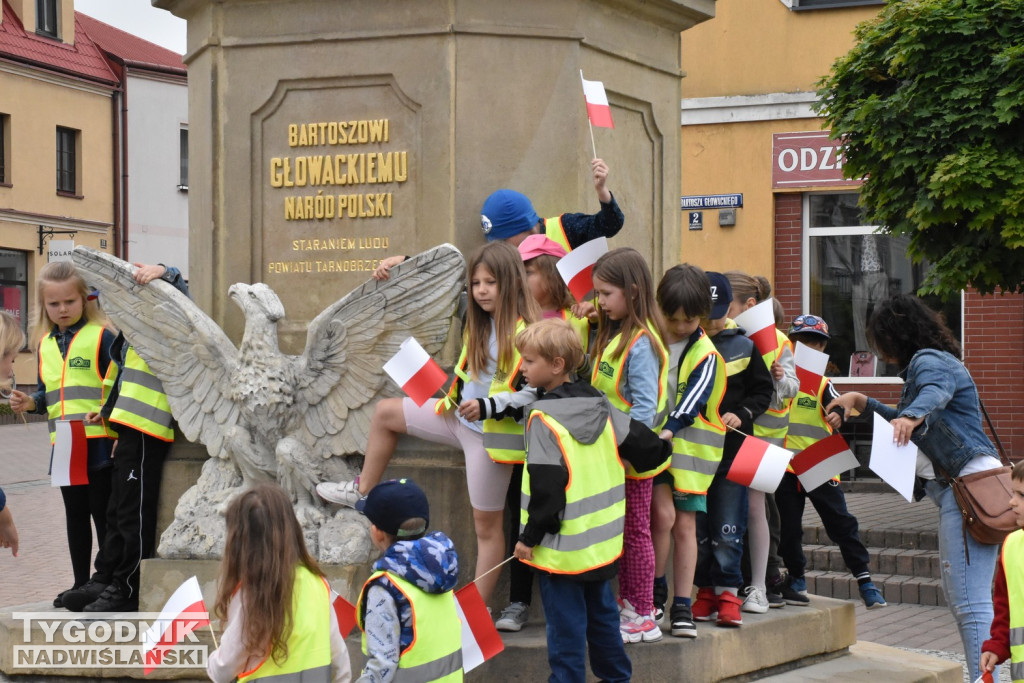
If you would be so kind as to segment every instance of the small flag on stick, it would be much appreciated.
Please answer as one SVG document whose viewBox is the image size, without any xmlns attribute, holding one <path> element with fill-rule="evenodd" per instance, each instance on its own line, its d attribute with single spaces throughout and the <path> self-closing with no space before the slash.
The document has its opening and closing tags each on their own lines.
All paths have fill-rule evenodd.
<svg viewBox="0 0 1024 683">
<path fill-rule="evenodd" d="M 382 367 L 386 372 L 418 406 L 422 406 L 433 394 L 443 386 L 448 377 L 444 371 L 412 336 L 402 342 L 399 351 Z"/>
<path fill-rule="evenodd" d="M 799 391 L 813 396 L 817 396 L 824 375 L 829 361 L 829 355 L 811 348 L 798 341 L 795 349 L 794 356 L 796 368 L 796 373 L 800 383 Z"/>
<path fill-rule="evenodd" d="M 456 605 L 462 624 L 462 637 L 463 671 L 467 673 L 503 650 L 504 646 L 475 583 L 471 583 L 455 592 Z"/>
<path fill-rule="evenodd" d="M 858 461 L 841 435 L 837 433 L 819 441 L 800 452 L 793 458 L 792 465 L 793 470 L 805 490 L 812 491 L 834 477 L 844 472 L 859 466 Z"/>
<path fill-rule="evenodd" d="M 161 664 L 165 653 L 196 629 L 210 624 L 209 617 L 203 599 L 198 579 L 194 576 L 187 580 L 174 592 L 165 605 L 158 618 L 143 636 L 143 649 L 144 675 L 148 675 Z"/>
<path fill-rule="evenodd" d="M 592 271 L 597 260 L 604 254 L 608 252 L 608 243 L 606 237 L 600 237 L 583 244 L 560 259 L 556 265 L 557 269 L 573 295 L 578 301 L 583 301 L 586 296 L 593 288 Z"/>
<path fill-rule="evenodd" d="M 589 120 L 592 126 L 607 128 L 614 128 L 610 107 L 603 83 L 599 81 L 589 81 L 583 78 L 582 69 L 580 72 Z"/>
<path fill-rule="evenodd" d="M 747 487 L 773 494 L 780 483 L 792 456 L 788 450 L 748 435 L 744 440 L 727 475 L 729 480 Z"/>
<path fill-rule="evenodd" d="M 769 298 L 761 302 L 738 315 L 735 319 L 736 324 L 744 330 L 747 337 L 753 341 L 760 354 L 764 355 L 777 349 L 778 347 L 773 306 L 773 299 Z"/>
<path fill-rule="evenodd" d="M 355 606 L 339 594 L 332 589 L 330 593 L 334 610 L 339 624 L 339 630 L 343 638 L 348 636 L 357 625 Z"/>
<path fill-rule="evenodd" d="M 84 424 L 81 420 L 60 420 L 56 422 L 55 439 L 51 467 L 51 487 L 82 485 L 88 484 L 87 468 L 88 464 L 88 447 Z"/>
</svg>

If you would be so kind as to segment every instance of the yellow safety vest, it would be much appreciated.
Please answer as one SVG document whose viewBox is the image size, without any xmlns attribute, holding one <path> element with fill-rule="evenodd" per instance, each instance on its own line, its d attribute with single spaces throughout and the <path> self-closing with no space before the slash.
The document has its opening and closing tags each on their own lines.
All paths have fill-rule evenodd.
<svg viewBox="0 0 1024 683">
<path fill-rule="evenodd" d="M 696 418 L 691 425 L 678 432 L 672 440 L 673 450 L 669 472 L 673 475 L 673 488 L 680 492 L 706 494 L 723 456 L 726 427 L 719 414 L 719 408 L 727 385 L 725 362 L 705 333 L 690 347 L 680 363 L 677 378 L 676 402 L 680 401 L 686 389 L 686 383 L 691 373 L 708 357 L 713 357 L 716 370 L 713 387 L 705 408 Z"/>
<path fill-rule="evenodd" d="M 622 396 L 626 384 L 625 369 L 625 362 L 633 346 L 646 333 L 660 362 L 659 381 L 659 393 L 653 431 L 659 431 L 667 418 L 669 408 L 667 396 L 668 370 L 668 353 L 658 335 L 654 331 L 638 330 L 622 353 L 615 360 L 603 360 L 603 353 L 597 354 L 593 361 L 591 385 L 606 395 L 613 406 L 628 414 L 633 405 Z M 652 478 L 669 467 L 672 460 L 668 460 L 654 470 L 640 474 L 631 465 L 627 465 L 626 476 L 632 479 L 645 479 Z M 605 348 L 606 351 L 617 348 L 622 333 L 620 333 L 610 339 Z M 649 321 L 648 330 L 655 329 Z"/>
<path fill-rule="evenodd" d="M 560 313 L 562 319 L 569 323 L 579 336 L 584 354 L 588 353 L 589 348 L 590 326 L 589 321 L 585 318 L 579 318 L 572 314 L 571 310 L 567 309 L 563 309 Z"/>
<path fill-rule="evenodd" d="M 274 683 L 328 683 L 333 679 L 331 669 L 331 655 L 330 612 L 333 608 L 329 588 L 325 580 L 300 564 L 295 570 L 290 615 L 291 631 L 286 641 L 288 654 L 284 661 L 279 664 L 269 652 L 257 667 L 238 676 L 239 683 L 261 679 L 273 679 Z M 259 618 L 250 614 L 250 618 Z"/>
<path fill-rule="evenodd" d="M 613 563 L 622 553 L 625 510 L 625 474 L 622 462 L 618 456 L 617 442 L 610 417 L 603 432 L 593 444 L 585 445 L 576 440 L 563 425 L 542 410 L 543 401 L 539 401 L 528 417 L 528 428 L 549 428 L 556 436 L 559 452 L 530 452 L 523 475 L 520 520 L 521 530 L 528 522 L 528 506 L 531 494 L 529 464 L 558 465 L 564 461 L 569 474 L 560 528 L 557 534 L 546 534 L 540 543 L 533 547 L 533 560 L 521 560 L 526 564 L 551 573 L 562 574 L 578 574 Z M 544 424 L 534 426 L 538 421 Z"/>
<path fill-rule="evenodd" d="M 357 623 L 362 632 L 362 652 L 368 656 L 364 619 L 365 615 L 365 598 L 371 583 L 384 575 L 405 597 L 411 606 L 413 639 L 410 645 L 400 653 L 398 671 L 394 679 L 395 683 L 425 683 L 435 681 L 454 682 L 463 680 L 461 622 L 456 607 L 454 595 L 451 591 L 439 594 L 427 593 L 413 584 L 389 572 L 379 570 L 371 575 L 363 585 L 356 607 Z"/>
<path fill-rule="evenodd" d="M 1016 682 L 1024 682 L 1024 570 L 1021 563 L 1024 551 L 1024 530 L 1017 530 L 1008 535 L 1002 544 L 1001 557 L 1006 580 L 1009 609 L 1009 621 L 1010 667 L 1011 679 Z"/>
<path fill-rule="evenodd" d="M 545 236 L 560 245 L 567 253 L 573 250 L 570 246 L 561 221 L 561 216 L 549 218 L 544 219 L 545 229 Z"/>
<path fill-rule="evenodd" d="M 517 464 L 525 462 L 525 449 L 523 441 L 523 427 L 513 418 L 504 418 L 499 420 L 488 419 L 483 420 L 483 444 L 490 458 L 496 462 L 504 464 Z M 503 392 L 516 392 L 522 358 L 517 348 L 513 347 L 511 370 L 506 373 L 497 367 L 488 391 L 488 397 Z M 456 367 L 458 372 L 464 373 L 467 366 L 467 344 L 463 343 L 462 349 Z M 458 376 L 449 389 L 447 396 L 448 400 L 453 401 L 457 399 L 458 389 Z M 513 338 L 526 328 L 526 323 L 520 318 L 516 324 Z M 443 412 L 447 403 L 442 399 L 435 404 L 435 411 L 438 415 Z"/>
<path fill-rule="evenodd" d="M 173 418 L 166 395 L 159 379 L 155 376 L 142 358 L 129 346 L 125 356 L 124 366 L 120 372 L 121 385 L 115 406 L 110 417 L 111 422 L 125 425 L 164 441 L 170 442 L 174 440 Z"/>
<path fill-rule="evenodd" d="M 823 397 L 829 380 L 823 377 L 815 397 L 800 390 L 791 403 L 788 431 L 785 442 L 785 447 L 796 454 L 832 434 L 832 429 L 826 420 L 823 408 Z"/>
<path fill-rule="evenodd" d="M 763 413 L 755 418 L 753 429 L 754 436 L 775 445 L 782 447 L 785 442 L 789 421 L 789 413 L 791 401 L 785 401 L 783 406 L 778 409 L 769 408 Z M 780 331 L 776 328 L 777 348 L 761 356 L 770 370 L 772 364 L 781 354 L 786 347 L 793 348 L 792 342 Z"/>
<path fill-rule="evenodd" d="M 104 396 L 104 376 L 100 374 L 99 364 L 100 350 L 104 328 L 94 322 L 88 322 L 73 336 L 65 358 L 61 357 L 60 349 L 55 339 L 48 334 L 41 340 L 39 348 L 39 375 L 46 389 L 47 410 L 51 444 L 55 443 L 56 424 L 58 420 L 83 420 L 88 412 L 100 412 Z M 97 425 L 85 424 L 86 438 L 116 438 L 118 434 L 105 421 Z"/>
</svg>

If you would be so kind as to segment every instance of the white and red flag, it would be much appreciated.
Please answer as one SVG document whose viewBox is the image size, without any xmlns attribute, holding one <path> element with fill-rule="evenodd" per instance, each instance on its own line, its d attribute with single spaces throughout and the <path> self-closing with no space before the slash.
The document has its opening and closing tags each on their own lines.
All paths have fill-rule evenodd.
<svg viewBox="0 0 1024 683">
<path fill-rule="evenodd" d="M 582 69 L 580 72 L 589 120 L 592 126 L 608 128 L 614 128 L 610 107 L 603 83 L 599 81 L 589 81 L 583 78 Z"/>
<path fill-rule="evenodd" d="M 788 450 L 751 436 L 746 436 L 727 475 L 728 480 L 767 493 L 774 493 L 780 483 L 792 456 Z"/>
<path fill-rule="evenodd" d="M 836 433 L 817 442 L 795 455 L 792 461 L 792 467 L 801 484 L 806 491 L 812 491 L 839 474 L 859 466 L 859 462 L 842 436 Z"/>
<path fill-rule="evenodd" d="M 829 361 L 829 355 L 811 348 L 798 341 L 795 349 L 794 356 L 796 368 L 796 373 L 800 383 L 799 391 L 813 396 L 817 395 Z"/>
<path fill-rule="evenodd" d="M 573 295 L 578 301 L 582 301 L 593 288 L 592 270 L 597 260 L 604 254 L 608 252 L 608 243 L 606 237 L 601 237 L 587 242 L 570 252 L 559 260 L 556 265 L 557 269 Z"/>
<path fill-rule="evenodd" d="M 88 484 L 87 468 L 88 464 L 88 445 L 83 420 L 60 420 L 56 422 L 55 439 L 51 464 L 51 486 L 55 487 L 81 485 Z"/>
<path fill-rule="evenodd" d="M 467 673 L 503 650 L 504 645 L 475 583 L 471 583 L 455 592 L 456 606 L 462 625 L 462 639 L 463 671 Z"/>
<path fill-rule="evenodd" d="M 196 629 L 210 624 L 209 616 L 204 603 L 198 579 L 194 576 L 184 582 L 171 596 L 161 611 L 160 615 L 143 636 L 143 649 L 144 675 L 148 675 L 161 664 L 164 654 Z"/>
<path fill-rule="evenodd" d="M 745 330 L 746 336 L 752 340 L 762 356 L 778 348 L 773 305 L 773 299 L 769 298 L 759 303 L 738 315 L 735 319 L 736 324 Z"/>
<path fill-rule="evenodd" d="M 448 378 L 443 369 L 439 366 L 412 336 L 403 341 L 398 352 L 383 367 L 384 371 L 396 382 L 417 405 L 421 406 L 442 387 Z"/>
<path fill-rule="evenodd" d="M 339 630 L 343 638 L 348 636 L 357 624 L 357 619 L 354 605 L 332 589 L 330 593 L 333 607 L 339 624 Z"/>
</svg>

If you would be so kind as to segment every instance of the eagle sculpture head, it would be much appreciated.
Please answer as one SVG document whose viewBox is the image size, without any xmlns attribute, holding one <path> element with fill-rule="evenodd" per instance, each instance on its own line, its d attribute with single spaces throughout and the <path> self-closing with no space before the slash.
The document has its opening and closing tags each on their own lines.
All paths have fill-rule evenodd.
<svg viewBox="0 0 1024 683">
<path fill-rule="evenodd" d="M 277 295 L 266 285 L 262 283 L 251 284 L 237 283 L 229 287 L 229 296 L 241 309 L 247 319 L 256 314 L 263 316 L 270 322 L 277 322 L 285 316 L 284 307 Z"/>
</svg>

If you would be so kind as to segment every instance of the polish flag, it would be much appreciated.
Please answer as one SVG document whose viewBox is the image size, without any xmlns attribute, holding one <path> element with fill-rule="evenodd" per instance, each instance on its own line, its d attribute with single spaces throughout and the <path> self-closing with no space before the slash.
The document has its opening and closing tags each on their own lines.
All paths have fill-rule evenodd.
<svg viewBox="0 0 1024 683">
<path fill-rule="evenodd" d="M 467 673 L 504 650 L 504 645 L 474 582 L 455 592 L 457 611 L 462 624 L 462 641 L 463 671 Z"/>
<path fill-rule="evenodd" d="M 403 341 L 398 352 L 383 367 L 384 371 L 396 382 L 417 405 L 421 406 L 441 388 L 448 378 L 447 374 L 429 355 L 412 336 Z"/>
<path fill-rule="evenodd" d="M 800 382 L 799 391 L 813 396 L 817 395 L 829 361 L 829 355 L 811 348 L 798 341 L 794 354 L 797 376 Z"/>
<path fill-rule="evenodd" d="M 729 480 L 747 487 L 773 494 L 780 483 L 792 456 L 787 450 L 751 436 L 746 436 L 727 475 Z"/>
<path fill-rule="evenodd" d="M 587 242 L 570 252 L 559 260 L 556 265 L 557 269 L 573 295 L 579 301 L 583 301 L 586 296 L 593 288 L 592 271 L 597 260 L 604 254 L 608 252 L 608 243 L 606 237 L 601 237 Z"/>
<path fill-rule="evenodd" d="M 51 486 L 56 487 L 88 484 L 87 466 L 88 462 L 88 447 L 84 423 L 80 420 L 60 420 L 56 422 L 55 438 L 51 466 Z"/>
<path fill-rule="evenodd" d="M 858 461 L 841 435 L 837 433 L 819 441 L 798 453 L 793 459 L 792 467 L 801 484 L 806 491 L 812 491 L 839 474 L 859 466 Z"/>
<path fill-rule="evenodd" d="M 343 638 L 348 636 L 357 625 L 357 620 L 355 606 L 339 594 L 332 589 L 330 593 L 333 607 L 335 611 L 339 626 L 339 630 Z"/>
<path fill-rule="evenodd" d="M 762 356 L 777 349 L 779 345 L 776 331 L 773 304 L 773 299 L 769 298 L 745 311 L 735 318 L 736 324 L 745 330 L 746 336 L 752 340 Z"/>
<path fill-rule="evenodd" d="M 196 629 L 210 624 L 209 616 L 204 603 L 198 580 L 194 575 L 182 584 L 172 595 L 165 605 L 158 618 L 143 635 L 144 675 L 148 675 L 161 664 L 164 654 Z"/>
<path fill-rule="evenodd" d="M 592 126 L 608 128 L 614 128 L 610 107 L 602 81 L 589 81 L 583 78 L 582 69 L 580 72 L 589 120 Z"/>
</svg>

